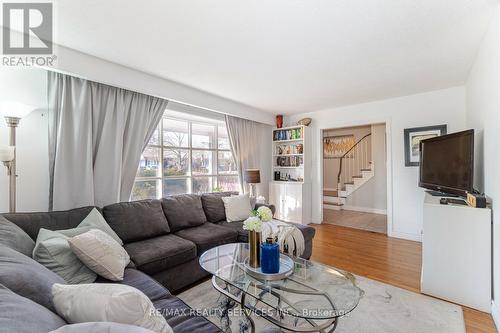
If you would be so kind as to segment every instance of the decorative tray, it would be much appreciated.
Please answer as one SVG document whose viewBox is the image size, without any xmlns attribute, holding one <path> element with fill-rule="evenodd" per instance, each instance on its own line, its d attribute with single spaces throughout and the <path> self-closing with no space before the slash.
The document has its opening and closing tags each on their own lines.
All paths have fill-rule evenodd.
<svg viewBox="0 0 500 333">
<path fill-rule="evenodd" d="M 245 258 L 244 267 L 246 272 L 253 277 L 259 280 L 268 281 L 273 281 L 285 279 L 293 274 L 295 264 L 292 258 L 284 254 L 280 254 L 280 268 L 278 273 L 270 274 L 262 272 L 260 267 L 255 268 L 250 266 L 248 263 L 249 261 L 249 257 Z"/>
</svg>

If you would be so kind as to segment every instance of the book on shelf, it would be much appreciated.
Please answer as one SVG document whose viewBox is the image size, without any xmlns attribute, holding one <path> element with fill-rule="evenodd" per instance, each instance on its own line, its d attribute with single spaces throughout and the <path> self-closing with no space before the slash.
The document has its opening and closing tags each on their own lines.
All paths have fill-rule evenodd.
<svg viewBox="0 0 500 333">
<path fill-rule="evenodd" d="M 273 140 L 276 141 L 295 140 L 302 139 L 303 137 L 303 130 L 302 126 L 297 128 L 288 129 L 282 130 L 278 129 L 273 131 Z"/>
</svg>

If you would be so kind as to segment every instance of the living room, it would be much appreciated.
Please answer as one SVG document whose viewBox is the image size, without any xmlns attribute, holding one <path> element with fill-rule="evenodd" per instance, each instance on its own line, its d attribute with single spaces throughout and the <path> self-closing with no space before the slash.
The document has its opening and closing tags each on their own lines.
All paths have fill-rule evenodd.
<svg viewBox="0 0 500 333">
<path fill-rule="evenodd" d="M 224 0 L 207 3 L 196 1 L 135 2 L 134 1 L 2 2 L 2 64 L 0 74 L 0 148 L 0 332 L 417 332 L 496 332 L 500 321 L 498 276 L 500 271 L 498 214 L 494 212 L 498 189 L 500 54 L 500 5 L 498 0 L 460 1 L 256 1 L 237 4 Z M 351 212 L 382 220 L 382 229 L 360 228 L 340 221 Z M 335 192 L 334 199 L 325 199 L 325 191 Z"/>
</svg>

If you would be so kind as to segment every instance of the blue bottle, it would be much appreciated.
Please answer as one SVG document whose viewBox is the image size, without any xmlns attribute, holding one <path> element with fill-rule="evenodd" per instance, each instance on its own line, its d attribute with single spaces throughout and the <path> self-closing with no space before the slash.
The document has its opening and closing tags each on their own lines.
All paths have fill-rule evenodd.
<svg viewBox="0 0 500 333">
<path fill-rule="evenodd" d="M 280 256 L 279 245 L 272 240 L 274 239 L 270 237 L 266 239 L 266 242 L 261 244 L 261 271 L 266 274 L 273 274 L 279 272 L 279 268 L 280 262 L 279 263 Z"/>
</svg>

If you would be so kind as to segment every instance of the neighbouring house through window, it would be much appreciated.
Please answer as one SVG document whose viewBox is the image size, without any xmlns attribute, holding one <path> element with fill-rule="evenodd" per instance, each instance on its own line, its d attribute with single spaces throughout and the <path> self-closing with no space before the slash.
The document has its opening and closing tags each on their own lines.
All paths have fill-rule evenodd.
<svg viewBox="0 0 500 333">
<path fill-rule="evenodd" d="M 154 133 L 142 155 L 131 197 L 131 200 L 150 199 L 160 198 L 164 196 L 187 193 L 201 193 L 217 191 L 239 191 L 238 172 L 230 148 L 225 122 L 217 120 L 201 121 L 164 116 Z"/>
</svg>

